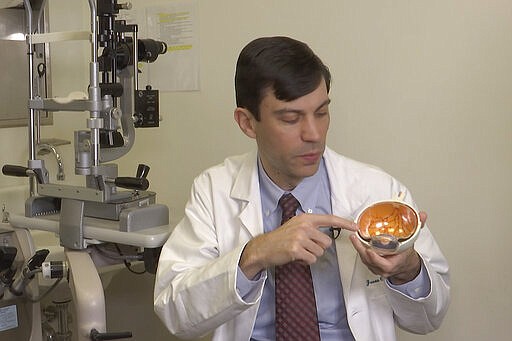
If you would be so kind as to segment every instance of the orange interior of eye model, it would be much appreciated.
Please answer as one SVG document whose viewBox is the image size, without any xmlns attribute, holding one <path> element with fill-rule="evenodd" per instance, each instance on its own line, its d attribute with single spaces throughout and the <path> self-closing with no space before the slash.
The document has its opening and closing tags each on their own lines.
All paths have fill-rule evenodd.
<svg viewBox="0 0 512 341">
<path fill-rule="evenodd" d="M 414 210 L 409 206 L 399 202 L 380 202 L 366 208 L 359 217 L 357 222 L 359 226 L 359 232 L 362 238 L 369 240 L 373 237 L 381 235 L 388 235 L 393 236 L 400 240 L 406 239 L 412 236 L 418 226 L 418 219 Z"/>
</svg>

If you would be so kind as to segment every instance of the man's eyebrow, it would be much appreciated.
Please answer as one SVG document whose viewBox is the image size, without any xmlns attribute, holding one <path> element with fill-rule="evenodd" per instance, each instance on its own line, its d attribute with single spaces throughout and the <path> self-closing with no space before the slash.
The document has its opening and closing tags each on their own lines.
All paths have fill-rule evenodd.
<svg viewBox="0 0 512 341">
<path fill-rule="evenodd" d="M 280 115 L 286 113 L 296 113 L 300 114 L 305 112 L 303 110 L 288 108 L 287 107 L 274 111 L 274 114 Z M 319 110 L 323 107 L 330 104 L 331 103 L 331 99 L 327 99 L 315 109 L 315 112 Z"/>
</svg>

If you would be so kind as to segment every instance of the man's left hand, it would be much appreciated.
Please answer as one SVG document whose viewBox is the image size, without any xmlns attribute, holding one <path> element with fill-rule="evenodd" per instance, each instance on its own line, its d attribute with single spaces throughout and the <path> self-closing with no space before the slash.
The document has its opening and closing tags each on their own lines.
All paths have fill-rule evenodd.
<svg viewBox="0 0 512 341">
<path fill-rule="evenodd" d="M 362 261 L 374 274 L 379 275 L 387 279 L 394 285 L 398 285 L 406 283 L 412 280 L 420 273 L 421 267 L 421 259 L 418 253 L 412 247 L 400 253 L 391 255 L 379 255 L 376 251 L 369 247 L 366 247 L 354 233 L 350 238 L 354 247 L 360 256 Z M 421 227 L 423 227 L 427 218 L 426 212 L 420 212 Z"/>
</svg>

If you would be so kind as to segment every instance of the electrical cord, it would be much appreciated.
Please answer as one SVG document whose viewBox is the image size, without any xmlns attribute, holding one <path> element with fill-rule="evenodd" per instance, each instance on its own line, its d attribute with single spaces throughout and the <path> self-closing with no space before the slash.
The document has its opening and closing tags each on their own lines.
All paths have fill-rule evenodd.
<svg viewBox="0 0 512 341">
<path fill-rule="evenodd" d="M 56 280 L 49 289 L 44 292 L 43 294 L 38 297 L 34 298 L 28 297 L 29 301 L 33 302 L 31 303 L 35 303 L 39 302 L 45 298 L 50 292 L 54 290 L 61 281 L 62 279 L 62 277 Z"/>
<path fill-rule="evenodd" d="M 101 255 L 114 260 L 118 260 L 122 261 L 127 269 L 131 272 L 138 275 L 146 273 L 146 270 L 140 272 L 133 269 L 130 261 L 139 261 L 143 260 L 143 254 L 131 255 L 124 255 L 121 249 L 117 243 L 113 244 L 118 254 L 110 252 L 106 250 L 100 245 L 94 245 L 95 250 L 97 250 Z"/>
<path fill-rule="evenodd" d="M 125 267 L 131 272 L 135 274 L 136 274 L 140 275 L 145 273 L 146 271 L 147 270 L 140 271 L 140 272 L 133 269 L 131 263 L 129 262 L 125 259 L 124 262 Z M 117 250 L 122 257 L 122 252 L 118 244 L 114 244 Z M 138 256 L 141 257 L 138 259 L 142 259 L 142 255 Z"/>
<path fill-rule="evenodd" d="M 115 243 L 118 253 L 113 253 L 106 250 L 99 245 L 94 245 L 94 247 L 101 255 L 111 259 L 118 260 L 124 260 L 122 261 L 129 260 L 142 260 L 142 256 L 140 255 L 123 255 L 117 245 Z"/>
</svg>

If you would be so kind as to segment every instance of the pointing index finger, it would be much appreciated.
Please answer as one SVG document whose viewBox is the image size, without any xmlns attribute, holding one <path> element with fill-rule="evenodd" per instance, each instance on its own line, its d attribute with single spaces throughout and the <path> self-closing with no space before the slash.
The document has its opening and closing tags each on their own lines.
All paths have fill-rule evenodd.
<svg viewBox="0 0 512 341">
<path fill-rule="evenodd" d="M 316 226 L 321 227 L 330 226 L 340 228 L 354 232 L 358 230 L 357 224 L 352 221 L 338 216 L 332 215 L 308 214 L 313 218 L 313 222 Z"/>
</svg>

